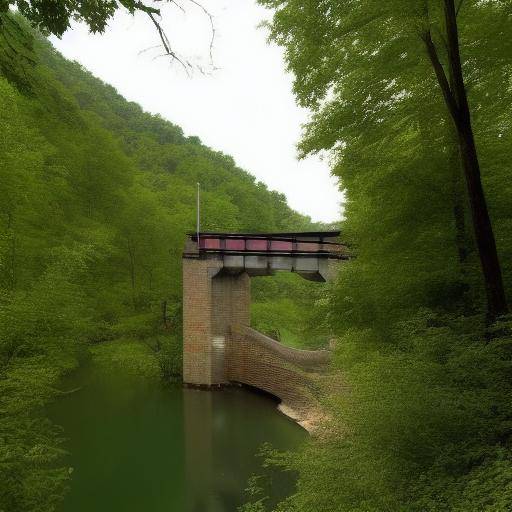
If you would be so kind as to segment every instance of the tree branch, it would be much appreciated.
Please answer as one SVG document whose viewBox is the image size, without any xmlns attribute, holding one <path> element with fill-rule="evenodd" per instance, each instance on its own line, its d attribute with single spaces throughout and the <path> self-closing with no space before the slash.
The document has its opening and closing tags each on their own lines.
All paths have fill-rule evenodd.
<svg viewBox="0 0 512 512">
<path fill-rule="evenodd" d="M 209 18 L 211 29 L 211 37 L 210 44 L 209 48 L 210 60 L 213 64 L 213 47 L 215 36 L 216 33 L 212 14 L 201 4 L 195 0 L 188 0 L 192 3 L 201 9 L 205 15 Z"/>
<path fill-rule="evenodd" d="M 182 65 L 188 75 L 189 71 L 192 66 L 188 61 L 184 61 L 174 52 L 166 35 L 159 22 L 155 18 L 152 12 L 147 12 L 149 17 L 155 26 L 158 33 L 166 54 L 170 56 Z"/>
<path fill-rule="evenodd" d="M 439 59 L 436 47 L 432 39 L 430 30 L 428 30 L 422 35 L 422 39 L 425 43 L 430 60 L 433 67 L 446 104 L 454 121 L 457 123 L 459 122 L 459 110 L 451 89 L 443 67 Z"/>
<path fill-rule="evenodd" d="M 147 14 L 156 28 L 163 47 L 165 51 L 165 55 L 169 56 L 180 63 L 188 74 L 193 67 L 193 66 L 190 62 L 179 57 L 173 49 L 167 36 L 164 30 L 154 15 L 160 15 L 160 11 L 161 10 L 146 6 L 143 2 L 137 2 L 133 5 L 139 10 Z M 216 33 L 213 16 L 198 0 L 187 0 L 200 9 L 207 17 L 209 21 L 211 29 L 211 36 L 209 46 L 209 52 L 210 64 L 213 65 L 213 49 Z M 183 13 L 186 10 L 175 0 L 169 0 L 169 2 L 179 8 Z"/>
</svg>

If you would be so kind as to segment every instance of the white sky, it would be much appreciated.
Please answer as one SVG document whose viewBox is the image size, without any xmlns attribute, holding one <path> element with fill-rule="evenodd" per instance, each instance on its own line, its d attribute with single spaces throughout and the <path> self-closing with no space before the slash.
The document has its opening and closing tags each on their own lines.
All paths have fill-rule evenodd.
<svg viewBox="0 0 512 512">
<path fill-rule="evenodd" d="M 85 26 L 76 24 L 59 40 L 52 37 L 52 42 L 63 55 L 81 63 L 95 75 L 113 86 L 128 100 L 137 102 L 147 111 L 160 114 L 165 118 L 182 127 L 186 135 L 198 135 L 204 144 L 234 157 L 237 164 L 274 189 L 284 193 L 293 208 L 309 215 L 315 220 L 329 222 L 341 217 L 341 196 L 334 178 L 330 176 L 327 162 L 314 157 L 298 162 L 296 147 L 301 131 L 301 124 L 307 120 L 307 112 L 296 106 L 292 92 L 292 77 L 285 72 L 281 48 L 266 43 L 267 31 L 257 25 L 269 16 L 268 12 L 256 5 L 254 0 L 203 0 L 203 4 L 214 15 L 215 33 L 213 56 L 214 70 L 206 74 L 196 71 L 189 77 L 179 65 L 159 56 L 161 49 L 150 49 L 159 43 L 155 30 L 147 16 L 120 13 L 111 21 L 105 35 L 90 35 Z M 179 53 L 205 68 L 209 68 L 209 42 L 211 34 L 208 18 L 194 5 L 184 1 L 185 13 L 168 4 L 164 9 L 162 23 L 173 46 Z"/>
</svg>

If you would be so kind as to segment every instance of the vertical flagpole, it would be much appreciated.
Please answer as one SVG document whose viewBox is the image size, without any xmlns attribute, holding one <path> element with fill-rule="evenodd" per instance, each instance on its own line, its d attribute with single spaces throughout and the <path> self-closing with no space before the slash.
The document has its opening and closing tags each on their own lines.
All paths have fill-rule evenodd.
<svg viewBox="0 0 512 512">
<path fill-rule="evenodd" d="M 196 214 L 197 212 L 196 226 L 197 244 L 199 250 L 200 244 L 199 234 L 200 232 L 200 184 L 198 181 L 197 186 L 197 201 Z"/>
</svg>

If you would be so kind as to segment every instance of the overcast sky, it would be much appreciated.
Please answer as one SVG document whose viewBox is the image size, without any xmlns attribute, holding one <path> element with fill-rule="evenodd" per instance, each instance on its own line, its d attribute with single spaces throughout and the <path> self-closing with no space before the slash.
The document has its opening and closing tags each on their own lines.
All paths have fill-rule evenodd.
<svg viewBox="0 0 512 512">
<path fill-rule="evenodd" d="M 281 49 L 266 42 L 267 31 L 257 25 L 270 15 L 252 0 L 204 0 L 203 4 L 214 15 L 215 35 L 213 51 L 213 64 L 217 69 L 211 71 L 209 55 L 210 28 L 208 19 L 198 8 L 184 0 L 185 13 L 172 6 L 165 6 L 162 23 L 175 49 L 182 55 L 211 72 L 204 74 L 196 71 L 189 77 L 179 65 L 159 56 L 162 49 L 151 48 L 159 43 L 155 30 L 148 18 L 142 15 L 117 14 L 104 35 L 89 35 L 85 26 L 75 25 L 60 40 L 52 38 L 53 45 L 68 58 L 76 60 L 104 81 L 111 84 L 127 99 L 138 103 L 147 111 L 159 114 L 182 127 L 186 135 L 197 135 L 207 145 L 234 157 L 237 164 L 274 189 L 284 193 L 292 207 L 316 220 L 329 222 L 340 218 L 341 198 L 335 179 L 330 176 L 328 163 L 314 157 L 298 162 L 296 147 L 307 113 L 296 106 L 292 92 L 292 77 L 285 72 Z"/>
</svg>

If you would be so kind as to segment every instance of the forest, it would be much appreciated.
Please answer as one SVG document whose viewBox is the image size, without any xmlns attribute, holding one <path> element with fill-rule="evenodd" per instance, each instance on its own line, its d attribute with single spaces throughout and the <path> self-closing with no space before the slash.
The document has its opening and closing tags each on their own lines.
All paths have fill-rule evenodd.
<svg viewBox="0 0 512 512">
<path fill-rule="evenodd" d="M 156 358 L 163 378 L 181 379 L 181 255 L 187 232 L 195 229 L 196 182 L 201 183 L 202 230 L 281 231 L 319 227 L 287 206 L 284 195 L 269 190 L 252 176 L 236 166 L 232 158 L 204 146 L 197 137 L 185 137 L 180 128 L 124 100 L 114 89 L 92 76 L 77 63 L 64 60 L 40 34 L 32 31 L 22 18 L 12 18 L 12 41 L 3 41 L 0 120 L 0 376 L 0 506 L 2 512 L 50 511 L 60 502 L 71 477 L 62 461 L 64 433 L 45 416 L 45 405 L 63 393 L 59 380 L 88 357 L 88 346 L 114 340 L 137 341 L 142 348 L 131 356 L 144 358 L 147 345 Z M 279 329 L 293 342 L 307 327 L 308 301 L 290 303 L 288 295 L 306 295 L 299 292 L 309 283 L 283 278 L 254 284 L 254 321 L 265 333 Z M 12 44 L 20 45 L 14 58 L 10 52 Z M 129 343 L 118 350 L 135 350 Z M 13 32 L 22 26 L 22 34 Z"/>
<path fill-rule="evenodd" d="M 354 248 L 355 258 L 341 269 L 336 283 L 330 290 L 325 314 L 338 339 L 335 364 L 350 386 L 350 393 L 330 399 L 331 422 L 323 436 L 307 445 L 299 454 L 268 454 L 273 463 L 297 471 L 299 477 L 297 490 L 278 510 L 309 512 L 445 511 L 504 512 L 512 509 L 511 406 L 512 340 L 505 299 L 512 291 L 512 195 L 510 173 L 512 73 L 512 4 L 507 1 L 343 1 L 261 0 L 274 14 L 269 26 L 272 40 L 284 48 L 287 65 L 294 77 L 294 92 L 298 103 L 313 112 L 299 147 L 303 155 L 327 150 L 332 155 L 333 169 L 347 195 L 341 236 Z M 472 192 L 468 177 L 467 130 L 458 118 L 466 95 L 476 146 L 482 182 L 496 244 L 503 287 L 500 301 L 490 293 Z M 265 510 L 265 499 L 256 490 L 251 510 Z M 490 253 L 492 239 L 482 246 Z"/>
<path fill-rule="evenodd" d="M 347 391 L 325 398 L 326 420 L 320 432 L 295 451 L 282 452 L 265 445 L 261 453 L 263 464 L 298 476 L 292 494 L 276 506 L 270 504 L 264 475 L 250 481 L 244 512 L 506 512 L 512 510 L 512 322 L 506 303 L 512 292 L 512 182 L 510 175 L 512 136 L 512 3 L 507 0 L 364 0 L 258 0 L 273 16 L 267 25 L 271 42 L 283 48 L 297 103 L 312 113 L 298 148 L 302 156 L 327 152 L 345 198 L 340 238 L 351 247 L 351 260 L 341 266 L 337 279 L 321 292 L 286 276 L 254 283 L 253 325 L 286 343 L 306 348 L 319 346 L 328 334 L 336 339 L 333 369 L 345 382 Z M 156 358 L 163 378 L 180 379 L 181 253 L 185 233 L 194 229 L 195 182 L 201 182 L 205 230 L 294 231 L 324 228 L 289 208 L 283 195 L 267 189 L 229 157 L 203 145 L 197 137 L 185 137 L 180 128 L 130 103 L 79 65 L 64 59 L 20 17 L 2 15 L 0 108 L 0 512 L 55 511 L 72 478 L 62 461 L 64 433 L 45 416 L 45 405 L 60 394 L 59 379 L 88 357 L 89 347 L 114 340 L 140 341 Z M 59 34 L 67 26 L 51 27 L 44 16 L 22 11 L 35 27 Z M 78 13 L 95 31 L 105 28 L 86 13 Z"/>
</svg>

